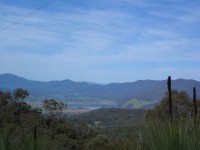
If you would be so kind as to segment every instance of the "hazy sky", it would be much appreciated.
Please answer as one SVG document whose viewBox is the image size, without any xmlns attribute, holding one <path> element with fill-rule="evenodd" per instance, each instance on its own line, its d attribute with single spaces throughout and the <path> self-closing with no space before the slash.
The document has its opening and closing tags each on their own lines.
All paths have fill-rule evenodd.
<svg viewBox="0 0 200 150">
<path fill-rule="evenodd" d="M 0 0 L 0 74 L 7 73 L 12 73 L 30 79 L 43 81 L 69 79 L 76 81 L 88 81 L 101 83 L 135 81 L 139 79 L 166 79 L 169 74 L 174 78 L 183 78 L 200 80 L 200 0 L 52 0 L 42 0 L 38 1 L 34 0 Z"/>
</svg>

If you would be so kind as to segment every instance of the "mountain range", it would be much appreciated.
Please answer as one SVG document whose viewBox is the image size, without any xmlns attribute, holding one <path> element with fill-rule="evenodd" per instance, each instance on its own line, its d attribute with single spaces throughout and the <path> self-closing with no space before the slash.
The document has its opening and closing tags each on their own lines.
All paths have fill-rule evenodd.
<svg viewBox="0 0 200 150">
<path fill-rule="evenodd" d="M 135 82 L 118 83 L 102 84 L 98 84 L 87 82 L 77 82 L 69 80 L 70 79 L 59 81 L 50 81 L 46 82 L 29 80 L 12 74 L 2 74 L 0 77 L 0 90 L 7 90 L 11 91 L 17 88 L 22 88 L 28 90 L 30 94 L 35 97 L 49 96 L 58 95 L 62 97 L 68 97 L 72 98 L 77 99 L 81 97 L 87 97 L 93 99 L 114 101 L 118 103 L 123 103 L 131 99 L 138 99 L 146 101 L 160 101 L 167 90 L 167 80 L 139 80 Z M 195 80 L 178 79 L 172 81 L 172 88 L 181 91 L 186 91 L 192 98 L 192 90 L 195 86 L 197 90 L 197 97 L 200 97 L 200 82 Z"/>
</svg>

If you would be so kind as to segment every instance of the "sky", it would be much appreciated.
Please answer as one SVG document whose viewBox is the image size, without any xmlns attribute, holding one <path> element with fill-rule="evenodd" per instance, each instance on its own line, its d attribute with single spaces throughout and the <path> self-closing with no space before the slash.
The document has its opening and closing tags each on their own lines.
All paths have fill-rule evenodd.
<svg viewBox="0 0 200 150">
<path fill-rule="evenodd" d="M 200 80 L 200 0 L 99 0 L 42 0 L 38 1 L 32 0 L 0 0 L 0 74 L 10 73 L 33 80 L 45 81 L 70 79 L 76 81 L 84 81 L 101 83 L 120 82 L 132 82 L 138 80 L 152 79 L 153 80 L 165 80 L 170 74 L 174 80 L 180 78 Z"/>
</svg>

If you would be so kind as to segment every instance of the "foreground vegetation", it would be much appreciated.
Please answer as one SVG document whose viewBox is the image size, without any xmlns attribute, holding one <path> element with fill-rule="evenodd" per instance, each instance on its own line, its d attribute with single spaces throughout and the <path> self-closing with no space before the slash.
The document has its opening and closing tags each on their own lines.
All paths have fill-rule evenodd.
<svg viewBox="0 0 200 150">
<path fill-rule="evenodd" d="M 24 102 L 14 98 L 10 93 L 6 92 L 1 92 L 0 95 L 0 149 L 18 150 L 46 149 L 50 150 L 65 149 L 87 149 L 93 144 L 97 141 L 106 140 L 102 137 L 96 132 L 92 130 L 83 124 L 77 124 L 79 123 L 74 124 L 63 119 L 55 114 L 51 114 L 46 116 L 42 115 L 40 111 L 33 109 Z M 109 142 L 107 140 L 101 145 L 106 147 Z"/>
<path fill-rule="evenodd" d="M 34 109 L 24 102 L 24 98 L 28 96 L 28 92 L 21 89 L 17 98 L 15 92 L 12 94 L 8 92 L 0 92 L 0 149 L 5 150 L 33 150 L 41 150 L 45 149 L 52 150 L 62 149 L 77 150 L 81 149 L 90 150 L 101 150 L 103 149 L 108 150 L 127 149 L 131 149 L 139 144 L 138 134 L 130 135 L 130 131 L 135 131 L 136 127 L 132 124 L 135 119 L 134 114 L 141 114 L 142 118 L 144 118 L 144 113 L 136 110 L 133 114 L 131 110 L 125 110 L 111 109 L 100 110 L 101 114 L 104 114 L 99 119 L 104 123 L 104 127 L 99 126 L 95 123 L 96 124 L 90 124 L 87 119 L 87 114 L 84 120 L 79 119 L 82 117 L 73 117 L 65 116 L 60 112 L 56 110 L 62 110 L 63 104 L 52 100 L 44 100 L 44 109 L 50 113 L 42 113 L 40 109 Z M 128 124 L 129 118 L 131 122 L 128 126 L 117 126 L 122 123 Z M 105 121 L 101 120 L 107 113 L 109 117 Z M 128 118 L 120 119 L 118 115 L 122 118 L 125 114 Z M 106 122 L 110 122 L 110 124 L 106 124 Z M 98 114 L 94 115 L 98 117 Z M 95 120 L 97 119 L 93 118 Z"/>
<path fill-rule="evenodd" d="M 149 142 L 145 143 L 147 144 L 147 148 L 151 150 L 195 150 L 199 149 L 200 145 L 200 128 L 199 124 L 196 124 L 195 122 L 187 120 L 180 120 L 172 123 L 166 122 L 156 122 L 152 122 L 148 123 L 146 139 Z"/>
</svg>

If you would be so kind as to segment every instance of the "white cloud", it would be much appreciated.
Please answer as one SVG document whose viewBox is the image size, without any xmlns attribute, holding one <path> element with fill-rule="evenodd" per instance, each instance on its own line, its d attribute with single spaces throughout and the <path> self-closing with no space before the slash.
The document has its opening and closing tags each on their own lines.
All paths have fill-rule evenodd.
<svg viewBox="0 0 200 150">
<path fill-rule="evenodd" d="M 167 31 L 163 29 L 164 30 L 160 29 L 147 29 L 146 36 L 157 36 L 163 38 L 168 38 L 173 39 L 181 36 L 178 35 L 178 33 L 170 31 Z"/>
<path fill-rule="evenodd" d="M 107 70 L 98 66 L 110 64 L 114 64 L 140 62 L 158 62 L 156 63 L 179 61 L 200 61 L 200 53 L 197 49 L 200 45 L 200 39 L 198 36 L 194 38 L 187 38 L 187 35 L 179 29 L 180 25 L 175 22 L 167 24 L 157 19 L 144 17 L 132 12 L 117 9 L 101 10 L 93 8 L 88 10 L 84 9 L 76 9 L 72 11 L 50 12 L 42 11 L 11 26 L 6 31 L 0 31 L 0 53 L 1 51 L 0 67 L 2 73 L 7 72 L 15 73 L 19 75 L 23 72 L 27 77 L 44 80 L 55 79 L 62 79 L 69 78 L 75 80 L 82 80 L 106 82 L 126 79 L 127 80 L 134 78 L 150 78 L 157 74 L 157 78 L 160 71 L 153 68 L 151 72 L 146 73 L 147 67 L 140 71 L 128 69 L 122 73 L 120 66 L 117 70 Z M 1 9 L 0 18 L 2 21 L 0 28 L 5 27 L 10 24 L 14 20 L 19 18 L 30 12 L 31 10 L 17 7 L 1 5 L 0 8 Z M 186 12 L 182 15 L 178 14 L 174 16 L 174 12 L 157 10 L 149 12 L 164 19 L 169 18 L 179 19 L 185 15 L 198 19 L 198 15 L 193 15 L 194 12 Z M 141 6 L 147 1 L 136 1 L 134 5 Z M 171 70 L 166 68 L 165 74 Z M 147 11 L 152 10 L 147 8 Z"/>
</svg>

